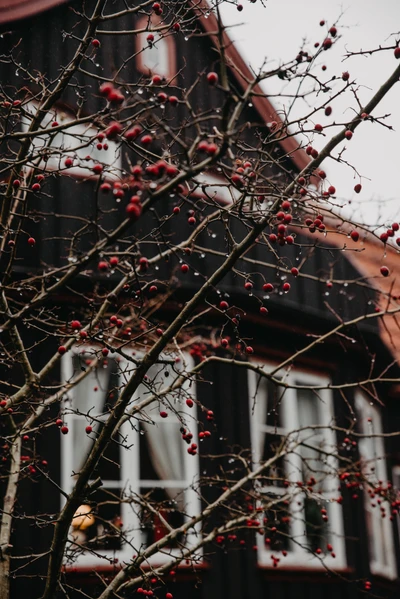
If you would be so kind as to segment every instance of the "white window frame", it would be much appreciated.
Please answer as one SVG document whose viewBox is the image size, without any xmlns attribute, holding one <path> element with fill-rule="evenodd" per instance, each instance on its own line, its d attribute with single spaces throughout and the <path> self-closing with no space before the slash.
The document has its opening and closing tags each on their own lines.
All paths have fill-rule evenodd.
<svg viewBox="0 0 400 599">
<path fill-rule="evenodd" d="M 171 33 L 164 31 L 157 31 L 157 27 L 161 26 L 162 20 L 152 15 L 150 29 L 148 17 L 140 17 L 136 24 L 138 30 L 143 30 L 135 35 L 137 58 L 137 67 L 140 72 L 147 76 L 156 74 L 168 80 L 173 79 L 176 75 L 176 46 Z M 147 37 L 151 32 L 154 36 L 154 41 L 149 44 Z M 159 59 L 155 62 L 154 60 L 155 52 Z"/>
<path fill-rule="evenodd" d="M 387 469 L 384 439 L 380 437 L 367 437 L 372 434 L 380 436 L 383 432 L 381 413 L 377 406 L 371 404 L 362 392 L 355 392 L 355 404 L 360 430 L 365 437 L 360 440 L 358 445 L 361 459 L 364 463 L 364 468 L 368 473 L 364 472 L 364 476 L 371 479 L 371 483 L 380 480 L 387 481 Z M 372 507 L 369 495 L 365 490 L 364 495 L 364 502 L 368 539 L 370 556 L 369 557 L 370 570 L 372 574 L 379 575 L 392 580 L 397 577 L 396 555 L 395 551 L 393 529 L 392 523 L 389 518 L 391 509 L 389 504 L 386 518 L 381 517 L 379 506 Z M 367 444 L 373 442 L 374 459 L 370 458 Z M 374 544 L 374 553 L 378 556 L 378 560 L 372 555 L 371 544 Z M 371 470 L 371 461 L 374 467 L 373 476 Z M 387 559 L 383 559 L 386 554 Z"/>
<path fill-rule="evenodd" d="M 140 495 L 140 488 L 161 488 L 176 487 L 184 489 L 185 513 L 185 522 L 201 512 L 201 498 L 193 485 L 199 481 L 199 456 L 188 455 L 187 446 L 182 439 L 182 456 L 185 472 L 185 480 L 179 481 L 179 485 L 174 481 L 140 480 L 140 456 L 139 427 L 133 428 L 128 421 L 121 426 L 121 433 L 129 450 L 121 447 L 121 475 L 119 481 L 103 481 L 103 488 L 127 489 L 128 491 Z M 75 407 L 65 400 L 73 400 L 74 388 L 67 393 L 62 403 L 63 420 L 69 429 L 68 435 L 62 435 L 60 452 L 61 456 L 61 487 L 65 493 L 70 494 L 74 485 L 73 472 L 73 430 L 77 421 L 85 436 L 85 426 L 90 423 L 90 418 L 73 415 Z M 94 554 L 90 551 L 78 553 L 73 563 L 65 565 L 75 568 L 87 568 L 106 567 L 110 565 L 110 558 L 117 559 L 119 563 L 131 562 L 135 552 L 129 543 L 123 543 L 121 550 L 105 549 L 107 550 L 96 549 Z M 121 505 L 121 518 L 125 533 L 138 552 L 145 544 L 144 534 L 140 530 L 140 520 L 138 514 L 124 501 Z M 72 380 L 75 374 L 73 367 L 73 355 L 81 355 L 101 356 L 100 349 L 93 346 L 80 345 L 74 347 L 62 357 L 61 364 L 62 380 L 67 381 Z M 182 550 L 166 548 L 145 560 L 144 567 L 161 565 L 182 554 Z M 194 441 L 198 438 L 195 406 L 188 408 L 185 401 L 180 400 L 177 409 L 187 418 Z M 200 524 L 186 533 L 185 547 L 195 546 L 201 537 Z M 133 372 L 133 364 L 116 355 L 106 359 L 118 359 L 119 372 L 124 373 L 128 367 L 131 373 L 126 378 L 126 383 Z M 179 354 L 184 361 L 185 369 L 190 370 L 194 364 L 192 357 L 187 354 Z M 187 379 L 181 386 L 191 397 L 195 397 L 195 389 Z M 150 413 L 155 425 L 164 419 L 159 417 L 159 404 L 155 402 L 156 410 Z M 61 496 L 61 509 L 67 500 Z M 134 359 L 140 359 L 140 354 L 136 351 Z M 201 551 L 197 551 L 197 558 L 201 560 Z M 134 400 L 138 399 L 138 391 L 134 396 Z M 175 418 L 171 412 L 169 418 Z"/>
<path fill-rule="evenodd" d="M 119 145 L 113 141 L 105 139 L 101 144 L 108 143 L 108 149 L 97 150 L 97 136 L 101 131 L 90 122 L 72 125 L 62 131 L 45 133 L 32 138 L 30 151 L 33 155 L 33 160 L 27 165 L 43 168 L 48 171 L 56 170 L 66 175 L 77 178 L 92 178 L 96 177 L 93 171 L 94 165 L 101 164 L 105 167 L 102 177 L 114 180 L 120 177 L 122 169 L 122 154 Z M 56 107 L 46 114 L 41 124 L 42 129 L 51 129 L 51 123 L 56 122 L 60 125 L 67 125 L 77 119 L 71 114 Z M 39 108 L 39 104 L 33 100 L 23 104 L 23 109 L 30 117 L 23 115 L 21 119 L 21 132 L 28 132 L 31 121 Z M 50 150 L 49 158 L 45 160 L 36 160 L 45 147 Z M 75 161 L 72 167 L 65 167 L 65 158 L 71 158 Z M 90 160 L 85 160 L 88 155 L 92 156 Z M 54 134 L 54 139 L 50 141 L 50 136 Z"/>
<path fill-rule="evenodd" d="M 340 495 L 338 489 L 340 482 L 336 474 L 326 476 L 325 483 L 331 480 L 330 489 L 319 495 L 324 501 L 328 501 L 326 508 L 328 512 L 330 541 L 333 546 L 335 557 L 328 553 L 317 556 L 306 550 L 307 540 L 304 528 L 304 518 L 291 517 L 290 526 L 291 536 L 298 541 L 292 543 L 292 547 L 284 557 L 281 551 L 269 549 L 265 544 L 263 535 L 257 535 L 258 565 L 264 567 L 273 567 L 272 556 L 280 558 L 279 567 L 309 569 L 322 569 L 327 567 L 335 571 L 346 568 L 346 556 L 342 505 L 336 501 Z M 261 418 L 260 400 L 257 396 L 258 382 L 260 378 L 254 371 L 249 370 L 249 395 L 250 423 L 253 464 L 257 465 L 261 460 L 259 439 Z M 334 419 L 333 400 L 332 391 L 328 389 L 317 390 L 320 421 L 323 426 L 322 433 L 326 448 L 336 447 L 336 435 L 331 426 Z M 281 404 L 283 423 L 282 431 L 288 432 L 299 428 L 297 397 L 296 389 L 287 388 Z M 328 378 L 295 370 L 289 372 L 277 372 L 276 377 L 281 378 L 289 385 L 294 384 L 322 386 L 330 384 Z M 289 468 L 286 474 L 287 480 L 292 483 L 291 488 L 295 489 L 301 470 L 301 456 L 294 453 L 290 453 L 289 464 L 295 468 Z M 337 472 L 338 459 L 332 454 L 327 459 L 331 472 Z M 295 492 L 293 502 L 296 507 L 293 511 L 300 512 L 298 503 L 304 500 L 303 493 Z M 265 487 L 265 493 L 284 494 L 289 490 L 284 488 L 278 491 L 276 487 Z M 262 427 L 263 432 L 279 434 L 280 430 L 266 425 Z M 274 369 L 272 364 L 258 362 L 259 367 Z"/>
</svg>

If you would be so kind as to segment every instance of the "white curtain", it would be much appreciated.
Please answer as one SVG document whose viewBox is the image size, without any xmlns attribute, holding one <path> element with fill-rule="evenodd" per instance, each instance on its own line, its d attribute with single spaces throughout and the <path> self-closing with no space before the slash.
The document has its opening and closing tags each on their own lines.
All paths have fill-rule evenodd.
<svg viewBox="0 0 400 599">
<path fill-rule="evenodd" d="M 166 420 L 159 417 L 159 406 L 150 410 L 148 414 L 153 422 L 146 422 L 142 423 L 152 464 L 154 469 L 160 480 L 170 480 L 181 484 L 174 487 L 165 488 L 167 495 L 172 499 L 176 500 L 181 511 L 184 507 L 184 497 L 180 492 L 185 485 L 185 476 L 184 453 L 186 449 L 186 445 L 181 436 L 180 429 L 181 424 L 172 412 Z M 158 393 L 167 386 L 171 385 L 176 377 L 176 373 L 167 365 L 155 365 L 148 371 L 148 379 L 151 383 L 151 391 L 142 384 L 138 390 L 138 399 L 143 399 L 151 393 Z M 168 397 L 163 400 L 168 400 L 173 404 L 173 397 Z"/>
<path fill-rule="evenodd" d="M 87 375 L 78 385 L 73 388 L 72 395 L 72 408 L 83 414 L 89 413 L 93 416 L 98 417 L 104 413 L 104 408 L 109 389 L 111 370 L 112 365 L 110 361 L 108 365 L 105 369 L 100 363 L 96 370 L 90 371 Z M 87 457 L 93 442 L 94 436 L 100 423 L 92 422 L 93 432 L 89 435 L 85 433 L 85 427 L 88 424 L 82 416 L 74 416 L 73 435 L 73 472 L 78 473 Z M 78 359 L 74 365 L 81 363 Z"/>
</svg>

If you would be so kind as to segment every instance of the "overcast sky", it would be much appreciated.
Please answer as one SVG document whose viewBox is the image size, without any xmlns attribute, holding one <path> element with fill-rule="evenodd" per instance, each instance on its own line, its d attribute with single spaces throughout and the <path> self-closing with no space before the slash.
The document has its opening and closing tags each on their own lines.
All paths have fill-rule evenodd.
<svg viewBox="0 0 400 599">
<path fill-rule="evenodd" d="M 305 48 L 310 52 L 314 50 L 314 43 L 323 41 L 328 29 L 319 25 L 323 18 L 329 27 L 338 21 L 337 26 L 339 39 L 336 45 L 318 58 L 316 72 L 325 82 L 334 75 L 341 77 L 342 71 L 349 71 L 352 82 L 356 80 L 358 97 L 364 105 L 398 65 L 392 50 L 366 56 L 359 56 L 343 61 L 346 51 L 357 51 L 392 45 L 400 38 L 400 0 L 345 0 L 341 3 L 334 0 L 267 0 L 262 7 L 261 0 L 253 4 L 248 0 L 240 0 L 244 8 L 240 13 L 235 6 L 225 4 L 222 11 L 226 25 L 243 24 L 229 29 L 229 35 L 247 62 L 255 69 L 259 68 L 267 56 L 267 68 L 294 59 L 306 38 Z M 359 201 L 361 205 L 355 217 L 371 225 L 387 223 L 400 219 L 400 81 L 392 89 L 373 114 L 377 116 L 388 115 L 384 123 L 393 127 L 394 131 L 374 123 L 366 123 L 357 129 L 352 140 L 346 143 L 346 151 L 343 156 L 350 163 L 356 167 L 362 178 L 363 191 L 357 196 L 353 191 L 354 185 L 360 181 L 351 169 L 331 160 L 326 160 L 323 165 L 331 183 L 336 186 L 341 202 L 347 204 L 347 214 L 354 212 Z M 321 112 L 313 120 L 324 125 L 336 120 L 342 122 L 355 114 L 348 108 L 355 105 L 350 95 L 332 104 L 334 111 L 329 119 Z M 264 88 L 271 93 L 277 93 L 281 82 L 276 78 L 264 82 Z M 322 147 L 327 139 L 319 135 L 312 144 L 318 149 Z M 304 106 L 299 105 L 296 117 L 304 115 Z M 320 68 L 324 63 L 328 67 L 324 73 Z M 279 100 L 275 98 L 271 101 L 278 107 Z"/>
</svg>

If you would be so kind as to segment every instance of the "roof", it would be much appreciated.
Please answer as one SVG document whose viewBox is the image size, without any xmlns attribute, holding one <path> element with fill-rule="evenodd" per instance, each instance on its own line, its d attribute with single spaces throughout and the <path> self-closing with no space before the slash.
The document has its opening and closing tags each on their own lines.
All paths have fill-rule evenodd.
<svg viewBox="0 0 400 599">
<path fill-rule="evenodd" d="M 52 8 L 58 5 L 65 3 L 70 0 L 0 0 L 0 24 L 10 23 L 18 20 L 30 17 Z"/>
<path fill-rule="evenodd" d="M 378 319 L 380 337 L 389 350 L 396 362 L 400 365 L 400 272 L 399 268 L 400 260 L 399 252 L 393 245 L 385 244 L 371 232 L 360 232 L 360 239 L 356 242 L 338 230 L 351 232 L 350 226 L 335 217 L 329 218 L 323 219 L 329 230 L 326 240 L 331 245 L 341 248 L 346 247 L 344 254 L 366 283 L 377 292 L 376 307 L 379 311 L 392 311 L 399 310 L 398 313 L 383 316 Z M 388 277 L 383 276 L 380 271 L 381 266 L 388 266 L 390 273 Z M 309 235 L 306 228 L 302 230 L 302 235 Z M 315 240 L 315 236 L 310 234 L 311 239 Z"/>
</svg>

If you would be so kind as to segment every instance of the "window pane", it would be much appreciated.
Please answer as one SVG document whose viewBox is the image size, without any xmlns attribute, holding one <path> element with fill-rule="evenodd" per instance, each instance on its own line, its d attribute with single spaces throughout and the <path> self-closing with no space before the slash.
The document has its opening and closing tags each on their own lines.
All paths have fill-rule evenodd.
<svg viewBox="0 0 400 599">
<path fill-rule="evenodd" d="M 327 448 L 322 429 L 318 429 L 306 428 L 310 426 L 321 424 L 320 407 L 320 399 L 312 390 L 304 389 L 299 389 L 297 392 L 299 427 L 305 429 L 302 432 L 302 444 L 300 448 L 300 453 L 302 460 L 302 476 L 304 483 L 315 480 L 317 484 L 314 483 L 314 490 L 319 492 L 323 491 L 324 483 L 327 471 L 326 456 L 324 452 Z"/>
<path fill-rule="evenodd" d="M 161 539 L 169 532 L 168 525 L 173 528 L 179 527 L 185 522 L 184 512 L 183 514 L 185 502 L 183 489 L 168 489 L 154 488 L 152 489 L 141 489 L 141 496 L 145 503 L 147 500 L 151 505 L 153 509 L 151 510 L 145 507 L 142 508 L 140 516 L 141 526 L 145 541 L 146 546 Z M 184 541 L 184 536 L 181 535 L 176 539 L 167 545 L 171 548 L 179 546 L 179 543 Z"/>
<path fill-rule="evenodd" d="M 167 421 L 166 419 L 153 425 L 140 423 L 140 480 L 168 480 L 183 481 L 185 477 L 184 459 L 183 452 L 186 448 L 180 430 L 180 423 L 176 421 Z"/>
<path fill-rule="evenodd" d="M 81 547 L 88 549 L 99 550 L 117 550 L 121 549 L 122 543 L 122 531 L 123 523 L 121 517 L 121 491 L 117 489 L 100 488 L 94 495 L 91 504 L 82 505 L 77 511 L 72 523 L 70 534 L 70 539 L 76 546 L 72 545 L 72 553 L 82 551 Z"/>
<path fill-rule="evenodd" d="M 266 548 L 274 551 L 291 550 L 290 534 L 290 524 L 291 516 L 289 507 L 279 504 L 272 509 L 266 510 L 264 514 L 265 544 Z M 274 499 L 274 495 L 267 495 L 266 499 L 267 501 L 269 497 Z"/>
<path fill-rule="evenodd" d="M 138 58 L 142 68 L 158 74 L 162 76 L 168 76 L 169 72 L 169 43 L 164 39 L 159 37 L 151 46 L 147 43 L 146 34 L 142 34 L 140 39 L 143 49 Z"/>
<path fill-rule="evenodd" d="M 272 427 L 279 428 L 283 427 L 282 411 L 283 413 L 282 404 L 284 400 L 284 394 L 285 390 L 272 382 L 268 380 L 266 386 L 267 400 L 267 411 L 265 415 L 265 424 Z"/>
<path fill-rule="evenodd" d="M 304 513 L 307 541 L 309 550 L 314 552 L 318 549 L 322 549 L 324 551 L 329 540 L 328 522 L 323 520 L 323 513 L 320 511 L 326 509 L 325 505 L 318 501 L 312 498 L 307 496 L 304 501 Z"/>
<path fill-rule="evenodd" d="M 283 487 L 285 479 L 285 469 L 284 458 L 281 458 L 263 472 L 263 484 L 267 486 L 272 486 Z M 283 437 L 276 435 L 265 433 L 260 433 L 264 437 L 264 441 L 262 457 L 262 461 L 266 461 L 276 455 L 282 445 Z"/>
</svg>

